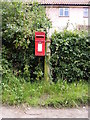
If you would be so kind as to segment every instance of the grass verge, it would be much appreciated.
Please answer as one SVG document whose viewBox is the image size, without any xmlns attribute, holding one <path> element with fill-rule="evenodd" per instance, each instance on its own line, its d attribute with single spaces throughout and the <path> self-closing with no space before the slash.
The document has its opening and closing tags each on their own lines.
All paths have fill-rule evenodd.
<svg viewBox="0 0 90 120">
<path fill-rule="evenodd" d="M 12 105 L 23 104 L 21 103 L 26 103 L 31 106 L 43 106 L 47 107 L 50 106 L 58 108 L 67 107 L 75 107 L 83 105 L 87 105 L 88 103 L 88 83 L 84 81 L 81 81 L 77 83 L 76 82 L 72 83 L 67 83 L 65 80 L 64 82 L 61 80 L 55 84 L 56 83 L 53 83 L 51 84 L 44 81 L 40 82 L 35 82 L 33 83 L 27 82 L 26 83 L 24 79 L 18 79 L 14 76 L 9 74 L 4 77 L 2 81 L 2 102 L 6 104 Z"/>
</svg>

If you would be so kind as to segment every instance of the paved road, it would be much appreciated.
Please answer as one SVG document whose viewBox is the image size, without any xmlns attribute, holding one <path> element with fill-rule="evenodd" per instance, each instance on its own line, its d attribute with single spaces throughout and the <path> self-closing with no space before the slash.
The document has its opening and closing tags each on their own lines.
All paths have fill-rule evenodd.
<svg viewBox="0 0 90 120">
<path fill-rule="evenodd" d="M 88 118 L 88 107 L 79 108 L 77 109 L 78 108 L 68 109 L 62 109 L 46 108 L 42 108 L 26 107 L 16 107 L 12 106 L 14 107 L 8 106 L 2 106 L 0 110 L 0 113 L 3 113 L 0 115 L 0 119 L 1 117 L 4 118 Z"/>
</svg>

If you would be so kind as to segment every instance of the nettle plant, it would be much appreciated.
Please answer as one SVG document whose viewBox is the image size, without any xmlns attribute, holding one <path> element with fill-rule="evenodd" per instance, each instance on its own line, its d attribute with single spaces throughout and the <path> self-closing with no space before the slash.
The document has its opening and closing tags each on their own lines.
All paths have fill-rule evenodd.
<svg viewBox="0 0 90 120">
<path fill-rule="evenodd" d="M 51 47 L 51 55 L 52 53 L 50 61 L 51 67 L 52 75 L 54 82 L 56 79 L 56 81 L 61 78 L 64 80 L 73 81 L 82 79 L 87 80 L 89 79 L 89 73 L 90 75 L 89 71 L 90 67 L 89 69 L 89 57 L 90 59 L 89 48 L 90 43 L 89 40 L 90 38 L 88 36 L 86 32 L 75 31 L 71 32 L 71 31 L 64 30 L 64 32 L 56 32 L 52 35 L 51 40 L 52 41 L 51 45 L 50 49 Z"/>
<path fill-rule="evenodd" d="M 51 26 L 51 23 L 49 19 L 47 18 L 46 14 L 45 9 L 43 6 L 39 6 L 38 3 L 33 3 L 32 5 L 19 2 L 2 2 L 2 43 L 4 47 L 5 45 L 5 51 L 7 51 L 6 59 L 7 59 L 9 63 L 11 63 L 13 69 L 13 73 L 18 76 L 20 75 L 25 77 L 26 80 L 32 79 L 32 80 L 36 78 L 36 76 L 38 80 L 38 72 L 36 69 L 37 65 L 41 69 L 39 70 L 43 72 L 43 64 L 43 59 L 45 58 L 40 58 L 40 61 L 39 59 L 39 57 L 35 57 L 35 45 L 34 47 L 35 41 L 34 35 L 35 37 L 35 31 L 44 31 L 46 34 L 47 37 L 47 28 L 48 30 Z M 37 74 L 34 75 L 34 74 L 36 70 Z M 5 55 L 3 51 L 3 53 L 3 58 Z M 43 74 L 39 74 L 42 75 L 39 77 L 42 77 Z M 39 63 L 40 64 L 42 64 L 42 65 L 40 67 Z"/>
</svg>

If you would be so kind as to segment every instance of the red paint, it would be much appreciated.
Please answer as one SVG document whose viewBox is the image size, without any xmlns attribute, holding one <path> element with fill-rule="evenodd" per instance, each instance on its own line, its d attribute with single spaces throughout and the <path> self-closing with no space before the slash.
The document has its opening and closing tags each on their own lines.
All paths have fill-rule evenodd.
<svg viewBox="0 0 90 120">
<path fill-rule="evenodd" d="M 45 32 L 35 32 L 35 56 L 45 56 Z"/>
</svg>

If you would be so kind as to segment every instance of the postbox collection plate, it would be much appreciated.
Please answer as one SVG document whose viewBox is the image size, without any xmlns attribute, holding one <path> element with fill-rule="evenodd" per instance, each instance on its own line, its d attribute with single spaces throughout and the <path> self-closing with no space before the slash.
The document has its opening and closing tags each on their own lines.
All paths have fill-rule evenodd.
<svg viewBox="0 0 90 120">
<path fill-rule="evenodd" d="M 38 52 L 42 52 L 42 43 L 38 43 Z"/>
</svg>

